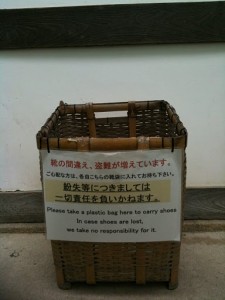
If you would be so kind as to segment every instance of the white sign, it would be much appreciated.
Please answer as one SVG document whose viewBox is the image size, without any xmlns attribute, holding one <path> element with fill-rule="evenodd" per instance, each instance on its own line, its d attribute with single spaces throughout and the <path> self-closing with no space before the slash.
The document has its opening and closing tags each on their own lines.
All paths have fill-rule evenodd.
<svg viewBox="0 0 225 300">
<path fill-rule="evenodd" d="M 83 241 L 92 242 L 143 242 L 180 240 L 181 229 L 182 159 L 182 150 L 174 148 L 174 153 L 167 149 L 146 150 L 111 152 L 78 152 L 53 150 L 49 153 L 45 150 L 41 150 L 41 156 L 43 168 L 43 177 L 47 238 L 53 240 Z"/>
</svg>

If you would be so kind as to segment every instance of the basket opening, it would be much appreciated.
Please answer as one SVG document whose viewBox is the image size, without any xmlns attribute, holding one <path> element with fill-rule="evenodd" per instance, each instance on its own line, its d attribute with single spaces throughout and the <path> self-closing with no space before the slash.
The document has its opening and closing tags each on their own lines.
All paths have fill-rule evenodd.
<svg viewBox="0 0 225 300">
<path fill-rule="evenodd" d="M 164 102 L 155 103 L 155 102 L 146 106 L 138 105 L 127 115 L 127 111 L 119 109 L 107 111 L 95 112 L 94 116 L 90 117 L 84 108 L 77 109 L 73 106 L 65 106 L 56 117 L 52 118 L 50 124 L 52 126 L 46 126 L 45 133 L 47 137 L 67 138 L 86 137 L 90 137 L 89 122 L 91 121 L 93 126 L 93 120 L 96 131 L 96 138 L 125 138 L 130 136 L 130 129 L 129 127 L 131 123 L 134 125 L 133 131 L 136 136 L 157 137 L 177 137 L 179 134 L 175 122 L 171 121 L 171 117 Z M 131 118 L 132 122 L 130 122 Z"/>
</svg>

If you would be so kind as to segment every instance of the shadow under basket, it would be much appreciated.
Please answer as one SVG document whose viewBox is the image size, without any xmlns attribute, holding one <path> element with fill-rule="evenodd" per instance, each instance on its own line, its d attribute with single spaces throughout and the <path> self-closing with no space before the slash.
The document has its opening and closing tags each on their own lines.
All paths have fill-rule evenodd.
<svg viewBox="0 0 225 300">
<path fill-rule="evenodd" d="M 173 107 L 167 101 L 140 101 L 134 102 L 85 104 L 69 105 L 61 102 L 49 119 L 37 134 L 37 148 L 42 150 L 99 151 L 145 150 L 170 149 L 183 149 L 182 175 L 181 218 L 183 222 L 183 199 L 185 187 L 186 169 L 186 159 L 185 150 L 187 143 L 187 132 Z M 168 289 L 175 289 L 178 284 L 178 274 L 181 242 L 172 241 L 150 242 L 113 243 L 58 241 L 51 242 L 58 286 L 63 289 L 69 289 L 74 282 L 85 282 L 90 285 L 99 282 L 135 282 L 140 285 L 149 282 L 168 282 Z M 127 111 L 127 116 L 105 116 L 97 119 L 97 113 L 110 113 L 118 111 Z"/>
</svg>

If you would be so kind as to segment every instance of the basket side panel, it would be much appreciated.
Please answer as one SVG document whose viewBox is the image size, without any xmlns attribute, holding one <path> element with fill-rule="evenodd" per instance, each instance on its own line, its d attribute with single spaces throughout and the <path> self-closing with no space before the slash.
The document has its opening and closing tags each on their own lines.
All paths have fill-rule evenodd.
<svg viewBox="0 0 225 300">
<path fill-rule="evenodd" d="M 71 282 L 87 282 L 86 269 L 88 264 L 87 257 L 85 253 L 88 245 L 88 250 L 92 249 L 92 254 L 94 258 L 94 266 L 95 278 L 97 282 L 136 282 L 136 268 L 138 263 L 137 252 L 137 243 L 84 243 L 70 242 L 52 241 L 52 246 L 54 262 L 57 268 L 62 268 L 66 281 Z M 162 242 L 158 243 L 144 243 L 145 253 L 145 281 L 169 281 L 172 269 L 178 269 L 180 250 L 180 243 L 170 242 Z"/>
</svg>

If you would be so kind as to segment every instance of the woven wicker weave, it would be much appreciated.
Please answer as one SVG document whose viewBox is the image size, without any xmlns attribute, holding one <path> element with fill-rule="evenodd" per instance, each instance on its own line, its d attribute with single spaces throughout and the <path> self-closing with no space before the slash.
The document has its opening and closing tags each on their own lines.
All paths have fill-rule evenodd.
<svg viewBox="0 0 225 300">
<path fill-rule="evenodd" d="M 187 140 L 187 133 L 175 110 L 165 101 L 146 101 L 142 102 L 128 102 L 120 103 L 67 105 L 62 102 L 37 134 L 37 143 L 38 149 L 53 149 L 83 151 L 103 151 L 149 149 L 157 149 L 168 148 L 172 150 L 176 148 L 183 149 L 184 155 L 182 184 L 184 193 L 186 168 L 185 151 Z M 52 241 L 52 247 L 58 286 L 65 289 L 70 287 L 71 282 L 86 282 L 90 284 L 94 284 L 99 281 L 117 282 L 124 281 L 135 282 L 140 285 L 150 281 L 168 281 L 170 290 L 176 288 L 178 281 L 178 272 L 180 252 L 180 242 L 122 243 L 99 243 L 56 241 Z M 113 112 L 116 111 L 127 111 L 127 117 L 113 117 L 95 118 L 95 112 Z"/>
</svg>

